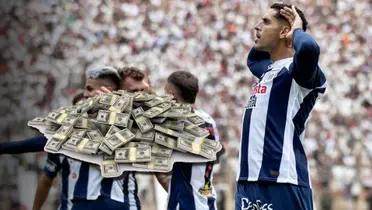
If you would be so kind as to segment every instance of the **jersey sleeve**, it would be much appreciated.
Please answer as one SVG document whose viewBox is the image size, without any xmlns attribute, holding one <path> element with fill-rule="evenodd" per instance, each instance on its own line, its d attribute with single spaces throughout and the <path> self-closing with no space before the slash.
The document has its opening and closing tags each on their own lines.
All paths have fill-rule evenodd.
<svg viewBox="0 0 372 210">
<path fill-rule="evenodd" d="M 312 37 L 301 29 L 296 29 L 293 34 L 293 43 L 295 52 L 294 56 L 293 63 L 290 67 L 290 71 L 293 77 L 298 84 L 303 87 L 308 89 L 312 89 L 321 87 L 325 84 L 326 80 L 324 74 L 318 65 L 319 56 L 320 52 L 320 49 L 318 45 Z"/>
<path fill-rule="evenodd" d="M 48 154 L 45 166 L 44 167 L 44 172 L 48 177 L 53 178 L 57 176 L 59 170 L 61 169 L 62 165 L 61 157 L 59 154 L 55 154 L 49 153 Z"/>
<path fill-rule="evenodd" d="M 38 152 L 43 151 L 43 149 L 47 141 L 46 137 L 42 136 L 37 136 L 35 137 L 19 141 L 14 141 L 2 143 L 0 145 L 0 154 L 18 154 L 30 152 Z"/>
<path fill-rule="evenodd" d="M 261 77 L 267 70 L 269 65 L 272 63 L 269 53 L 262 51 L 260 51 L 256 49 L 253 47 L 250 51 L 247 58 L 247 65 L 252 74 L 258 78 L 262 78 Z"/>
</svg>

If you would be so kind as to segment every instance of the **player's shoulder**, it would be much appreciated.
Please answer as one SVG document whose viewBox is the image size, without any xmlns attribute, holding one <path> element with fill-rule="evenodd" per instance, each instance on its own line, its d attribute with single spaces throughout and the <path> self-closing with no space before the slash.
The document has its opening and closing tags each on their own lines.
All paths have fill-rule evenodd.
<svg viewBox="0 0 372 210">
<path fill-rule="evenodd" d="M 211 115 L 204 111 L 200 109 L 195 109 L 194 112 L 205 121 L 208 123 L 213 124 L 215 124 L 215 120 L 213 119 Z"/>
</svg>

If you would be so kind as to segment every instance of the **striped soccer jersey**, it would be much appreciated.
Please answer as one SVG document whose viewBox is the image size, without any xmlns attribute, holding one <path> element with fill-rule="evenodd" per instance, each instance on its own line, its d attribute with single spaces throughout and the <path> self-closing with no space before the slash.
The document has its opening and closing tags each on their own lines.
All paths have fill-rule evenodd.
<svg viewBox="0 0 372 210">
<path fill-rule="evenodd" d="M 319 49 L 314 40 L 307 34 L 300 29 L 296 29 L 293 36 L 295 52 L 294 57 L 271 62 L 269 54 L 252 48 L 248 57 L 248 66 L 253 74 L 260 79 L 254 88 L 253 92 L 245 109 L 242 123 L 241 148 L 239 158 L 239 170 L 237 176 L 237 180 L 250 181 L 265 181 L 298 185 L 311 187 L 307 159 L 302 143 L 304 136 L 304 130 L 309 115 L 320 93 L 324 93 L 326 81 L 325 77 L 318 64 Z"/>
<path fill-rule="evenodd" d="M 124 173 L 120 178 L 102 178 L 99 167 L 88 163 L 69 158 L 63 155 L 48 153 L 47 161 L 44 170 L 45 174 L 50 177 L 55 177 L 59 171 L 61 171 L 62 185 L 62 189 L 59 210 L 70 210 L 73 206 L 73 199 L 74 202 L 90 200 L 96 200 L 99 196 L 119 202 L 123 203 L 123 206 L 128 206 L 129 210 L 140 210 L 140 202 L 137 193 L 137 185 L 134 172 Z"/>
<path fill-rule="evenodd" d="M 171 181 L 168 191 L 168 210 L 216 210 L 216 193 L 212 184 L 213 172 L 212 174 L 213 166 L 213 162 L 203 163 L 186 163 L 176 162 L 173 167 Z M 199 110 L 195 110 L 196 114 L 205 120 L 205 124 L 201 126 L 209 130 L 210 134 L 207 139 L 219 141 L 219 137 L 216 124 L 212 117 L 203 111 Z"/>
</svg>

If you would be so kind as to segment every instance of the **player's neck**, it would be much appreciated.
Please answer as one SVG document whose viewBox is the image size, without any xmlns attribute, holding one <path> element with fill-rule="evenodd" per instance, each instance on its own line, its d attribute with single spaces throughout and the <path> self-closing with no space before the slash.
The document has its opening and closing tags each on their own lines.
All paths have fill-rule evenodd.
<svg viewBox="0 0 372 210">
<path fill-rule="evenodd" d="M 283 46 L 278 46 L 277 48 L 273 50 L 270 54 L 271 60 L 274 62 L 283 59 L 291 57 L 293 57 L 294 53 L 293 49 Z"/>
</svg>

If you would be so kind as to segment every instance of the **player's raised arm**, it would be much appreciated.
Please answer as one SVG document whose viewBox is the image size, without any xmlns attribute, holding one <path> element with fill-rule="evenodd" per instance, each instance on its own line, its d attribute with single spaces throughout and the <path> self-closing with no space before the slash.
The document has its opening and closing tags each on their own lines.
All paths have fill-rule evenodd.
<svg viewBox="0 0 372 210">
<path fill-rule="evenodd" d="M 320 78 L 324 76 L 320 70 L 318 64 L 320 49 L 318 45 L 314 39 L 307 33 L 302 29 L 302 21 L 299 15 L 294 6 L 292 8 L 286 7 L 280 11 L 283 16 L 288 20 L 291 25 L 291 30 L 287 36 L 290 39 L 292 39 L 293 47 L 295 51 L 293 62 L 292 74 L 297 83 L 304 87 L 311 89 L 316 87 L 320 85 L 319 82 Z"/>
</svg>

